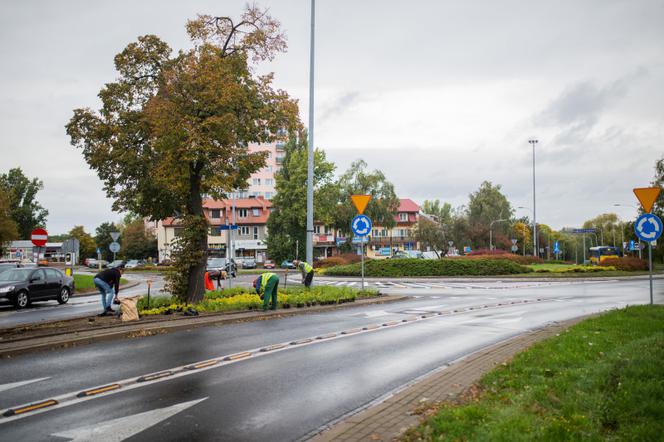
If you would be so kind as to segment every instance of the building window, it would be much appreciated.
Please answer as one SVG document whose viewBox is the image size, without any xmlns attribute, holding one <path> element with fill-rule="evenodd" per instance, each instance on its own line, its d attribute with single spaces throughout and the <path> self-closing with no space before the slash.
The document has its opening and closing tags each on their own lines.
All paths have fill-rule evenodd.
<svg viewBox="0 0 664 442">
<path fill-rule="evenodd" d="M 252 208 L 252 215 L 253 217 L 257 217 L 260 216 L 260 212 L 258 208 Z"/>
<path fill-rule="evenodd" d="M 244 209 L 238 209 L 238 217 L 242 218 L 246 218 L 248 216 L 248 212 L 246 208 L 242 208 Z"/>
<path fill-rule="evenodd" d="M 268 172 L 272 173 L 273 171 L 273 166 L 268 166 L 266 167 L 267 171 Z"/>
<path fill-rule="evenodd" d="M 259 236 L 259 231 L 258 227 L 253 227 L 253 238 L 254 240 L 258 240 Z"/>
<path fill-rule="evenodd" d="M 404 222 L 408 221 L 408 214 L 406 213 L 399 213 L 399 220 L 402 222 Z"/>
<path fill-rule="evenodd" d="M 209 235 L 215 237 L 221 236 L 221 232 L 220 228 L 216 227 L 211 227 L 209 230 Z"/>
<path fill-rule="evenodd" d="M 270 186 L 272 186 L 274 184 L 273 179 L 269 178 L 265 179 L 265 185 Z"/>
<path fill-rule="evenodd" d="M 183 228 L 179 227 L 178 228 L 174 228 L 174 236 L 177 237 L 181 236 L 183 232 Z"/>
<path fill-rule="evenodd" d="M 265 192 L 265 197 L 266 199 L 270 199 L 273 198 L 273 192 Z"/>
<path fill-rule="evenodd" d="M 269 151 L 267 151 L 267 159 L 271 159 L 272 157 L 272 153 Z"/>
<path fill-rule="evenodd" d="M 261 185 L 261 179 L 259 178 L 253 178 L 252 180 L 252 184 L 255 185 Z"/>
<path fill-rule="evenodd" d="M 221 210 L 219 209 L 211 209 L 211 218 L 214 219 L 218 219 L 220 218 Z"/>
<path fill-rule="evenodd" d="M 240 226 L 239 228 L 240 236 L 248 236 L 249 234 L 249 227 L 247 226 Z"/>
<path fill-rule="evenodd" d="M 407 230 L 405 229 L 399 229 L 399 237 L 404 238 L 407 236 Z"/>
</svg>

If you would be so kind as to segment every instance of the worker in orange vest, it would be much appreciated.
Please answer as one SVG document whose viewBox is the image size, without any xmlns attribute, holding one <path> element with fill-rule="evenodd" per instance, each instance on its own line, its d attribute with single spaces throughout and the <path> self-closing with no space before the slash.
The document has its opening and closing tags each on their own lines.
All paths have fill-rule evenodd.
<svg viewBox="0 0 664 442">
<path fill-rule="evenodd" d="M 208 291 L 213 291 L 215 290 L 214 285 L 210 277 L 210 275 L 208 271 L 206 271 L 204 277 L 205 289 Z"/>
</svg>

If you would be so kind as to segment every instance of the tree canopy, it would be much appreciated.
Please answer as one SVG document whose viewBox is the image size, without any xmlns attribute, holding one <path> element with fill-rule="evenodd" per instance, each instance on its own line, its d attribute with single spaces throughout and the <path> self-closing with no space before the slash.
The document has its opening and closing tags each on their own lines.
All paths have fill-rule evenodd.
<svg viewBox="0 0 664 442">
<path fill-rule="evenodd" d="M 275 175 L 275 181 L 276 195 L 272 201 L 273 210 L 269 217 L 267 226 L 269 234 L 267 240 L 269 254 L 274 260 L 293 259 L 296 255 L 296 246 L 299 246 L 298 256 L 304 257 L 306 244 L 306 223 L 307 165 L 308 155 L 306 134 L 303 130 L 297 139 L 293 136 L 285 146 L 285 153 L 281 168 Z M 334 164 L 327 160 L 324 150 L 316 149 L 314 153 L 314 220 L 326 223 L 331 223 L 338 198 L 337 186 L 333 181 Z"/>
<path fill-rule="evenodd" d="M 11 216 L 10 201 L 7 193 L 3 192 L 0 192 L 0 255 L 4 254 L 4 245 L 8 242 L 12 240 L 18 239 L 19 235 L 16 223 Z"/>
<path fill-rule="evenodd" d="M 82 149 L 85 159 L 103 181 L 106 194 L 114 200 L 113 208 L 118 211 L 130 211 L 155 220 L 178 215 L 187 233 L 180 237 L 174 255 L 178 271 L 171 280 L 171 291 L 191 302 L 202 300 L 208 224 L 203 214 L 202 195 L 220 198 L 230 191 L 244 187 L 249 176 L 264 165 L 265 152 L 251 153 L 246 146 L 250 143 L 266 143 L 279 139 L 284 130 L 293 132 L 299 126 L 297 104 L 284 91 L 272 88 L 272 74 L 259 76 L 254 73 L 255 64 L 272 58 L 287 47 L 278 22 L 266 12 L 249 5 L 240 19 L 202 15 L 187 22 L 186 28 L 194 47 L 174 54 L 167 44 L 154 35 L 141 36 L 114 58 L 119 77 L 107 85 L 98 93 L 103 105 L 97 112 L 87 109 L 76 109 L 66 129 L 73 145 Z"/>
<path fill-rule="evenodd" d="M 41 206 L 36 200 L 36 196 L 39 191 L 43 189 L 43 182 L 37 178 L 29 179 L 23 172 L 21 168 L 12 168 L 8 173 L 0 175 L 0 190 L 8 196 L 9 215 L 14 222 L 20 238 L 29 239 L 32 230 L 38 227 L 45 227 L 48 211 Z"/>
</svg>

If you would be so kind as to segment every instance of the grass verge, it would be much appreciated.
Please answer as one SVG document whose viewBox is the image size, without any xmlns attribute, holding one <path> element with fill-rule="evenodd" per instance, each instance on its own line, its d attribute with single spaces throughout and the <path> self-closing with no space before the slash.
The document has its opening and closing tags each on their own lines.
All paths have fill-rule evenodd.
<svg viewBox="0 0 664 442">
<path fill-rule="evenodd" d="M 262 308 L 263 302 L 255 292 L 243 287 L 239 287 L 220 291 L 207 292 L 202 302 L 193 305 L 183 304 L 175 298 L 169 297 L 163 297 L 151 298 L 149 307 L 145 296 L 138 301 L 138 308 L 141 315 L 151 315 L 168 314 L 184 311 L 191 307 L 200 312 L 223 312 L 256 310 Z M 374 297 L 379 295 L 378 291 L 369 289 L 361 290 L 345 287 L 339 287 L 319 286 L 308 290 L 302 287 L 295 287 L 284 290 L 279 288 L 277 299 L 278 308 L 298 308 L 317 305 L 339 304 L 349 302 L 353 302 L 357 299 Z"/>
<path fill-rule="evenodd" d="M 76 291 L 90 290 L 96 288 L 93 282 L 94 275 L 79 274 L 75 273 L 73 277 L 74 277 Z M 129 281 L 125 280 L 127 279 L 121 278 L 120 283 L 125 284 Z"/>
<path fill-rule="evenodd" d="M 635 306 L 586 320 L 554 338 L 542 342 L 515 357 L 513 361 L 485 375 L 477 385 L 469 389 L 461 405 L 443 403 L 435 414 L 423 424 L 407 433 L 402 440 L 488 440 L 509 441 L 536 440 L 598 440 L 661 440 L 664 428 L 664 306 Z"/>
</svg>

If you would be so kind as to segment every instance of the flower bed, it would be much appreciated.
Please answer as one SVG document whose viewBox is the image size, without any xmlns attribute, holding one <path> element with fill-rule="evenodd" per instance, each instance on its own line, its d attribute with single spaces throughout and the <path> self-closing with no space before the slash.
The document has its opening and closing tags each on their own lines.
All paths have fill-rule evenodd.
<svg viewBox="0 0 664 442">
<path fill-rule="evenodd" d="M 203 301 L 193 305 L 181 303 L 170 297 L 164 297 L 152 298 L 148 309 L 146 297 L 139 299 L 138 308 L 141 316 L 152 315 L 171 314 L 177 312 L 184 312 L 190 308 L 194 309 L 199 312 L 216 312 L 247 311 L 261 309 L 263 302 L 257 294 L 247 288 L 239 287 L 220 291 L 207 292 Z M 348 302 L 353 302 L 357 299 L 374 297 L 380 294 L 374 290 L 359 290 L 347 287 L 336 287 L 320 286 L 307 290 L 303 288 L 291 288 L 278 291 L 277 302 L 279 308 L 299 308 L 317 305 L 341 304 Z"/>
</svg>

